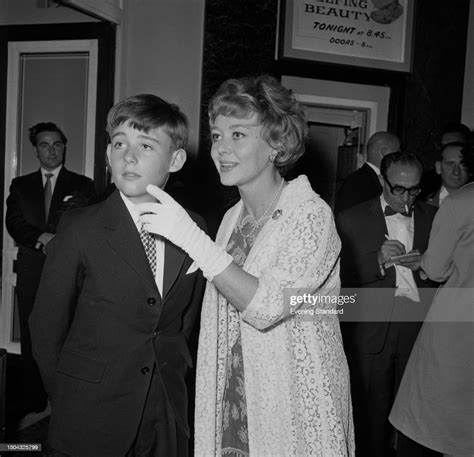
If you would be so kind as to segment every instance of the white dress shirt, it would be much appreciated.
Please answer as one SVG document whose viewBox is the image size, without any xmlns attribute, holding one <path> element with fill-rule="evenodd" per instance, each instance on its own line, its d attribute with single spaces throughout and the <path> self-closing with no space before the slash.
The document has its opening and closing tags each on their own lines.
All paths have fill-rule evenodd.
<svg viewBox="0 0 474 457">
<path fill-rule="evenodd" d="M 414 217 L 413 213 L 410 218 L 397 213 L 391 216 L 385 216 L 385 220 L 389 238 L 393 240 L 398 240 L 404 245 L 407 253 L 413 249 L 414 227 Z M 420 301 L 419 293 L 414 278 L 412 270 L 406 267 L 399 265 L 394 265 L 396 273 L 396 287 L 395 296 L 404 296 L 416 302 Z M 383 213 L 388 205 L 382 193 L 380 198 Z"/>
<path fill-rule="evenodd" d="M 53 176 L 50 177 L 51 185 L 51 192 L 53 195 L 59 172 L 62 168 L 62 165 L 61 165 L 55 169 L 50 171 L 45 169 L 41 167 L 40 169 L 42 177 L 43 189 L 45 186 L 47 181 L 46 174 L 50 172 Z"/>
<path fill-rule="evenodd" d="M 439 196 L 439 205 L 440 207 L 443 201 L 449 194 L 449 192 L 448 191 L 444 185 L 442 185 L 440 189 Z"/>
<path fill-rule="evenodd" d="M 162 296 L 163 294 L 163 285 L 164 265 L 164 261 L 165 245 L 163 239 L 157 235 L 151 234 L 155 238 L 156 254 L 156 267 L 155 282 L 159 291 Z M 130 201 L 121 191 L 120 195 L 124 202 L 134 222 L 138 232 L 140 233 L 141 228 L 140 215 L 137 208 L 135 204 Z"/>
</svg>

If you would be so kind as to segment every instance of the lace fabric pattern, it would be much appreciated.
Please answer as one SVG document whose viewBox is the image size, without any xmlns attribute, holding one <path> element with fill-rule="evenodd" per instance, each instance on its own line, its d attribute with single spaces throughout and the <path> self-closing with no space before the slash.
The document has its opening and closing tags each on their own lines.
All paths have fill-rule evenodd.
<svg viewBox="0 0 474 457">
<path fill-rule="evenodd" d="M 245 379 L 250 456 L 306 456 L 337 457 L 354 455 L 354 442 L 348 368 L 343 350 L 338 320 L 336 315 L 315 315 L 312 319 L 293 314 L 284 299 L 283 289 L 290 287 L 294 290 L 331 295 L 338 294 L 340 285 L 338 259 L 340 244 L 330 209 L 312 190 L 306 177 L 302 176 L 291 182 L 283 191 L 276 208 L 278 217 L 271 217 L 261 230 L 244 264 L 244 269 L 259 278 L 258 290 L 247 308 L 240 316 L 240 328 Z M 203 306 L 198 358 L 195 428 L 195 456 L 221 456 L 222 402 L 226 379 L 229 346 L 235 339 L 235 329 L 228 318 L 229 305 L 210 282 L 207 287 Z M 219 231 L 217 242 L 225 247 L 236 225 L 242 206 L 241 201 L 226 214 Z"/>
</svg>

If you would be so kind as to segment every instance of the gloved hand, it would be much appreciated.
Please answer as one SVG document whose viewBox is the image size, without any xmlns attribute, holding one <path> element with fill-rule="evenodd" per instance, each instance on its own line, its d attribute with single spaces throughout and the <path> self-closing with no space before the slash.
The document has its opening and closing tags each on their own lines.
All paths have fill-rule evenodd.
<svg viewBox="0 0 474 457">
<path fill-rule="evenodd" d="M 140 215 L 140 220 L 148 232 L 160 235 L 167 239 L 177 246 L 183 249 L 195 262 L 202 271 L 205 277 L 210 281 L 227 267 L 234 259 L 224 249 L 213 242 L 205 232 L 201 230 L 182 207 L 169 195 L 161 189 L 153 185 L 148 185 L 146 191 L 160 202 L 158 203 L 142 203 L 137 205 Z"/>
</svg>

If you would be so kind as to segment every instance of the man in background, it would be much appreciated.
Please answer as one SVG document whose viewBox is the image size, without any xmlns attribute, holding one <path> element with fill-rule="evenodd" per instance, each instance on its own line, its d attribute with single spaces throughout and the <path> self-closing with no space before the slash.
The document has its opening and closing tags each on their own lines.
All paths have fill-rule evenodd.
<svg viewBox="0 0 474 457">
<path fill-rule="evenodd" d="M 367 144 L 367 161 L 363 166 L 348 176 L 342 185 L 337 196 L 335 213 L 338 213 L 357 204 L 375 197 L 379 195 L 382 191 L 382 187 L 379 180 L 380 170 L 380 164 L 383 157 L 388 154 L 400 150 L 400 141 L 397 136 L 389 132 L 381 131 L 371 135 Z"/>
<path fill-rule="evenodd" d="M 357 300 L 349 317 L 350 309 L 345 309 L 344 318 L 352 322 L 343 322 L 341 328 L 350 372 L 357 457 L 378 457 L 391 455 L 394 446 L 392 442 L 393 430 L 388 421 L 389 413 L 405 367 L 412 348 L 432 297 L 431 283 L 422 279 L 418 270 L 420 255 L 425 251 L 436 209 L 415 199 L 421 190 L 420 184 L 423 168 L 418 158 L 411 154 L 397 152 L 384 156 L 381 164 L 381 176 L 382 194 L 340 213 L 337 219 L 338 231 L 342 241 L 341 262 L 341 282 L 343 287 L 355 288 Z M 396 457 L 424 457 L 424 449 L 404 436 L 399 435 Z M 396 258 L 408 253 L 408 257 Z"/>
<path fill-rule="evenodd" d="M 47 397 L 37 367 L 32 355 L 31 340 L 28 324 L 28 319 L 31 314 L 45 258 L 44 249 L 55 235 L 56 227 L 63 212 L 68 209 L 89 204 L 95 199 L 95 190 L 93 180 L 68 170 L 64 167 L 67 139 L 59 127 L 51 122 L 40 122 L 29 129 L 29 138 L 39 162 L 40 168 L 35 172 L 12 179 L 10 193 L 7 199 L 6 228 L 18 246 L 18 255 L 13 268 L 17 275 L 16 290 L 21 336 L 21 350 L 23 370 L 22 379 L 22 413 L 41 412 L 47 407 Z"/>
<path fill-rule="evenodd" d="M 446 196 L 454 193 L 468 182 L 471 176 L 464 161 L 463 150 L 466 146 L 465 144 L 456 142 L 451 142 L 444 145 L 435 164 L 435 169 L 438 176 L 438 183 L 437 188 L 430 193 L 425 199 L 427 203 L 438 208 Z"/>
</svg>

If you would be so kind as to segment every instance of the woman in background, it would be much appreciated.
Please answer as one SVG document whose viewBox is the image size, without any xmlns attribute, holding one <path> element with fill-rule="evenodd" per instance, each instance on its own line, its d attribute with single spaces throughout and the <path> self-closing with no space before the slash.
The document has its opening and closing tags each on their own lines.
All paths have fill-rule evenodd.
<svg viewBox="0 0 474 457">
<path fill-rule="evenodd" d="M 469 183 L 457 191 L 456 195 L 448 196 L 441 206 L 434 220 L 428 247 L 421 260 L 421 268 L 430 279 L 439 282 L 447 281 L 437 293 L 416 341 L 402 379 L 390 416 L 391 423 L 405 435 L 429 448 L 453 457 L 474 457 L 474 251 L 474 183 Z M 471 176 L 474 172 L 472 149 L 466 145 L 462 152 Z"/>
</svg>

